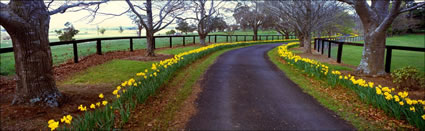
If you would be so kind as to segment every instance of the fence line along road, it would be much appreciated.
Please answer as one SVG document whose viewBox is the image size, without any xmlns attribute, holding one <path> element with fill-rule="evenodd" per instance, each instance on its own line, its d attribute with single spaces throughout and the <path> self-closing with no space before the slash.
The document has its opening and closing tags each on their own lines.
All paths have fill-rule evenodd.
<svg viewBox="0 0 425 131">
<path fill-rule="evenodd" d="M 342 56 L 343 50 L 343 46 L 346 45 L 355 46 L 359 46 L 363 47 L 365 45 L 364 44 L 348 42 L 344 42 L 347 41 L 357 41 L 363 39 L 363 37 L 359 35 L 359 38 L 349 38 L 349 40 L 344 39 L 332 38 L 315 38 L 314 41 L 314 49 L 321 53 L 323 55 L 324 53 L 325 43 L 327 43 L 328 58 L 330 58 L 332 53 L 331 52 L 331 48 L 332 44 L 336 44 L 338 45 L 337 52 L 337 63 L 341 63 Z M 410 51 L 421 52 L 425 52 L 425 48 L 414 47 L 396 46 L 390 45 L 386 45 L 386 49 L 385 68 L 385 72 L 389 73 L 390 72 L 391 64 L 392 50 L 401 50 Z"/>
<path fill-rule="evenodd" d="M 134 51 L 133 44 L 134 46 L 133 40 L 136 39 L 146 39 L 146 36 L 134 36 L 132 37 L 115 37 L 97 38 L 83 39 L 70 41 L 50 42 L 49 45 L 52 46 L 67 45 L 72 44 L 73 48 L 74 62 L 78 64 L 78 46 L 76 46 L 80 43 L 97 41 L 96 42 L 96 54 L 102 55 L 102 40 L 123 40 L 128 39 L 129 43 L 130 51 Z M 169 47 L 171 48 L 173 47 L 173 43 L 172 39 L 175 38 L 183 38 L 183 46 L 185 46 L 186 42 L 185 38 L 190 37 L 188 38 L 193 38 L 193 42 L 191 43 L 195 44 L 195 39 L 200 35 L 183 35 L 179 36 L 154 36 L 154 41 L 153 39 L 154 47 L 155 48 L 156 48 L 156 44 L 155 39 L 158 38 L 169 38 Z M 243 41 L 247 41 L 247 37 L 252 37 L 252 39 L 254 39 L 254 35 L 209 35 L 206 37 L 208 38 L 208 42 L 211 43 L 211 37 L 213 36 L 214 38 L 214 43 L 217 43 L 217 37 L 222 36 L 226 37 L 226 42 L 230 41 L 229 40 L 229 37 L 233 38 L 233 37 L 237 38 L 234 40 L 237 41 L 239 37 L 244 37 Z M 275 38 L 280 39 L 284 39 L 285 37 L 281 35 L 257 35 L 257 39 L 260 40 L 264 37 L 267 38 L 264 40 L 269 40 L 269 36 L 271 36 L 271 40 L 275 40 Z M 0 48 L 0 54 L 5 53 L 13 52 L 13 47 L 8 47 L 10 48 Z M 289 37 L 296 40 L 296 36 L 291 36 Z"/>
</svg>

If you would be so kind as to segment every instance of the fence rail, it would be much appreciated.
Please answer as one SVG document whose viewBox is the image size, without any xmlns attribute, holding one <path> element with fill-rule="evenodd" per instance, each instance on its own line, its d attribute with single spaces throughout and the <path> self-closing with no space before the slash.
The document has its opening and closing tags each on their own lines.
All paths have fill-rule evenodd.
<svg viewBox="0 0 425 131">
<path fill-rule="evenodd" d="M 332 44 L 336 44 L 338 45 L 337 50 L 337 63 L 341 63 L 342 58 L 343 46 L 346 45 L 355 46 L 359 46 L 363 47 L 364 45 L 365 44 L 355 43 L 350 42 L 336 41 L 339 39 L 331 38 L 333 39 L 323 38 L 315 38 L 314 41 L 314 49 L 318 52 L 320 52 L 323 56 L 324 52 L 324 48 L 328 47 L 327 48 L 328 53 L 328 58 L 330 58 L 332 53 L 331 52 Z M 425 52 L 425 48 L 414 47 L 396 46 L 391 45 L 387 45 L 385 46 L 386 50 L 385 67 L 385 72 L 389 73 L 390 71 L 391 66 L 392 50 L 403 50 L 408 51 Z M 325 43 L 329 44 L 325 47 Z"/>
<path fill-rule="evenodd" d="M 73 48 L 74 62 L 78 64 L 78 44 L 88 42 L 92 42 L 96 41 L 96 54 L 102 55 L 102 41 L 105 40 L 129 40 L 129 47 L 130 51 L 134 51 L 134 44 L 133 40 L 136 39 L 146 39 L 146 36 L 133 36 L 131 37 L 115 37 L 97 38 L 83 39 L 70 41 L 50 42 L 49 45 L 51 46 L 68 45 L 72 44 Z M 158 38 L 169 38 L 169 47 L 172 48 L 173 46 L 173 38 L 183 38 L 183 46 L 185 46 L 186 42 L 185 38 L 193 38 L 193 42 L 191 43 L 195 44 L 195 40 L 198 35 L 182 35 L 180 36 L 154 36 L 154 48 L 156 48 L 156 44 L 155 39 Z M 254 39 L 254 35 L 208 35 L 206 39 L 208 39 L 208 43 L 211 43 L 211 37 L 214 37 L 214 43 L 217 43 L 217 37 L 226 37 L 226 42 L 229 42 L 229 37 L 233 38 L 234 37 L 236 38 L 235 41 L 238 41 L 238 38 L 244 38 L 243 41 L 247 41 L 247 37 L 252 37 L 252 39 Z M 272 38 L 269 40 L 285 39 L 285 37 L 281 35 L 257 35 L 257 40 L 260 40 L 265 37 L 267 39 L 263 39 L 268 41 L 270 36 Z M 6 48 L 0 48 L 0 54 L 5 53 L 13 52 L 13 47 L 10 47 Z M 295 38 L 296 40 L 296 36 L 291 36 L 291 38 Z"/>
</svg>

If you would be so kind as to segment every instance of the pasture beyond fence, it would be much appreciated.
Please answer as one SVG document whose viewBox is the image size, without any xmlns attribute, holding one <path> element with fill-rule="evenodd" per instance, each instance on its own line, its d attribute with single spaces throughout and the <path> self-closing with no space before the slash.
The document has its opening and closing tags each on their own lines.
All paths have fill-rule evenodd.
<svg viewBox="0 0 425 131">
<path fill-rule="evenodd" d="M 78 63 L 79 56 L 78 51 L 78 45 L 81 44 L 89 42 L 96 42 L 96 54 L 102 55 L 102 41 L 119 40 L 129 40 L 128 42 L 128 46 L 130 51 L 134 51 L 134 40 L 139 39 L 143 39 L 147 40 L 145 36 L 141 36 L 139 37 L 135 36 L 137 37 L 113 37 L 101 38 L 83 39 L 70 41 L 52 42 L 50 44 L 51 47 L 65 45 L 71 45 L 72 43 L 72 50 L 73 58 L 75 63 Z M 168 39 L 169 41 L 169 47 L 171 48 L 176 45 L 181 45 L 185 46 L 187 44 L 191 44 L 189 43 L 195 44 L 198 37 L 198 35 L 183 35 L 181 36 L 154 36 L 154 48 L 158 48 L 157 45 L 156 39 Z M 225 42 L 229 42 L 229 37 L 231 41 L 245 41 L 252 40 L 254 39 L 254 35 L 208 35 L 206 38 L 206 42 L 211 43 L 211 41 L 214 41 L 214 43 L 221 42 Z M 278 35 L 257 35 L 257 40 L 273 40 L 284 39 L 284 36 Z M 10 48 L 0 48 L 0 54 L 13 52 L 13 47 L 8 47 Z M 183 40 L 180 42 L 173 41 L 173 39 L 176 39 L 179 38 Z M 296 39 L 296 36 L 290 36 L 291 39 Z M 164 40 L 160 41 L 163 45 L 164 41 Z M 189 42 L 185 39 L 191 39 Z M 221 41 L 217 39 L 221 37 Z M 224 37 L 225 37 L 225 41 L 224 41 Z"/>
<path fill-rule="evenodd" d="M 332 53 L 332 46 L 336 46 L 337 49 L 336 56 L 337 63 L 341 63 L 342 60 L 343 50 L 344 45 L 354 46 L 358 46 L 362 47 L 365 45 L 358 43 L 352 43 L 352 41 L 358 41 L 363 40 L 363 36 L 358 36 L 360 37 L 344 38 L 315 38 L 314 41 L 314 50 L 315 50 L 323 55 L 326 51 L 327 53 L 328 58 L 334 57 L 336 57 L 331 55 Z M 401 50 L 408 51 L 421 52 L 425 52 L 425 48 L 413 47 L 398 46 L 390 45 L 386 45 L 385 66 L 385 70 L 388 74 L 389 73 L 391 69 L 391 64 L 392 54 L 393 50 Z"/>
</svg>

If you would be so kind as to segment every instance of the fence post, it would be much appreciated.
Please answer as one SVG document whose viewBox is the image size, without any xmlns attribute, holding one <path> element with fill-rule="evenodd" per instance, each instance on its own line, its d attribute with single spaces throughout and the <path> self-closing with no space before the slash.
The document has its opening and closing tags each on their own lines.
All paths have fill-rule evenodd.
<svg viewBox="0 0 425 131">
<path fill-rule="evenodd" d="M 217 43 L 217 35 L 215 35 L 214 37 L 215 41 L 214 39 L 215 43 Z"/>
<path fill-rule="evenodd" d="M 246 39 L 246 35 L 244 35 L 244 41 L 248 41 Z"/>
<path fill-rule="evenodd" d="M 268 35 L 266 35 L 266 40 L 268 40 Z"/>
<path fill-rule="evenodd" d="M 235 42 L 239 41 L 238 40 L 238 35 L 236 35 Z"/>
<path fill-rule="evenodd" d="M 343 47 L 343 43 L 339 42 L 340 43 L 336 43 L 338 44 L 337 57 L 337 63 L 341 63 L 342 55 L 342 53 L 343 49 L 342 51 Z"/>
<path fill-rule="evenodd" d="M 323 56 L 324 52 L 324 41 L 322 41 L 321 46 L 321 53 Z"/>
<path fill-rule="evenodd" d="M 331 56 L 331 46 L 332 42 L 328 42 L 328 58 L 332 57 Z"/>
<path fill-rule="evenodd" d="M 392 50 L 392 48 L 387 46 L 386 48 L 387 48 L 386 58 L 385 65 L 385 72 L 389 73 L 390 72 L 391 64 Z"/>
<path fill-rule="evenodd" d="M 257 35 L 259 36 L 259 40 L 261 40 L 261 35 Z"/>
<path fill-rule="evenodd" d="M 73 44 L 73 48 L 74 58 L 74 63 L 78 63 L 78 53 L 77 44 L 74 40 Z"/>
<path fill-rule="evenodd" d="M 208 35 L 208 43 L 212 43 L 210 41 L 210 35 Z"/>
<path fill-rule="evenodd" d="M 185 46 L 185 36 L 183 36 L 183 46 Z"/>
<path fill-rule="evenodd" d="M 171 49 L 172 47 L 172 37 L 170 35 L 169 40 L 169 44 L 171 45 L 169 45 Z"/>
<path fill-rule="evenodd" d="M 316 43 L 317 39 L 314 39 L 314 50 L 316 50 Z"/>
<path fill-rule="evenodd" d="M 101 46 L 101 40 L 97 40 L 96 44 L 97 52 L 98 55 L 102 55 Z"/>
<path fill-rule="evenodd" d="M 195 44 L 195 36 L 193 36 L 193 44 Z"/>
<path fill-rule="evenodd" d="M 133 48 L 133 40 L 134 39 L 130 38 L 130 51 L 131 51 L 135 50 Z"/>
<path fill-rule="evenodd" d="M 274 40 L 274 36 L 272 36 L 272 40 Z"/>
<path fill-rule="evenodd" d="M 226 42 L 228 42 L 228 35 L 226 35 Z"/>
</svg>

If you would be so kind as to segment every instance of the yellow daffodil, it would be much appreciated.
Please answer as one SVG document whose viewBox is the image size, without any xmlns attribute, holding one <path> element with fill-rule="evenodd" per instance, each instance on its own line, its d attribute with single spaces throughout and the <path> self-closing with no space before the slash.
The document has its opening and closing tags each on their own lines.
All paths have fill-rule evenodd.
<svg viewBox="0 0 425 131">
<path fill-rule="evenodd" d="M 98 107 L 100 107 L 101 103 L 99 102 L 97 102 L 96 105 Z"/>
<path fill-rule="evenodd" d="M 48 126 L 51 130 L 52 131 L 59 127 L 59 122 L 57 122 L 54 120 L 49 120 L 48 122 Z"/>
<path fill-rule="evenodd" d="M 405 104 L 403 103 L 405 102 L 401 101 L 398 103 L 403 106 Z"/>
<path fill-rule="evenodd" d="M 87 109 L 85 105 L 83 108 L 83 105 L 81 105 L 77 108 L 81 111 L 86 111 Z"/>
<path fill-rule="evenodd" d="M 415 112 L 415 110 L 416 112 L 415 107 L 411 106 L 413 107 L 410 107 L 410 111 L 411 111 Z"/>
<path fill-rule="evenodd" d="M 106 101 L 102 101 L 102 103 L 104 106 L 107 105 L 108 102 Z"/>
<path fill-rule="evenodd" d="M 96 109 L 95 104 L 91 104 L 90 107 L 91 109 L 95 109 L 95 107 Z"/>
<path fill-rule="evenodd" d="M 104 97 L 103 93 L 101 93 L 100 95 L 99 93 L 99 98 L 103 99 Z"/>
<path fill-rule="evenodd" d="M 117 95 L 118 94 L 118 90 L 114 90 L 112 93 L 113 95 Z"/>
<path fill-rule="evenodd" d="M 72 118 L 72 116 L 70 115 L 66 115 L 68 116 L 63 116 L 63 118 L 61 120 L 62 123 L 71 124 Z"/>
</svg>

